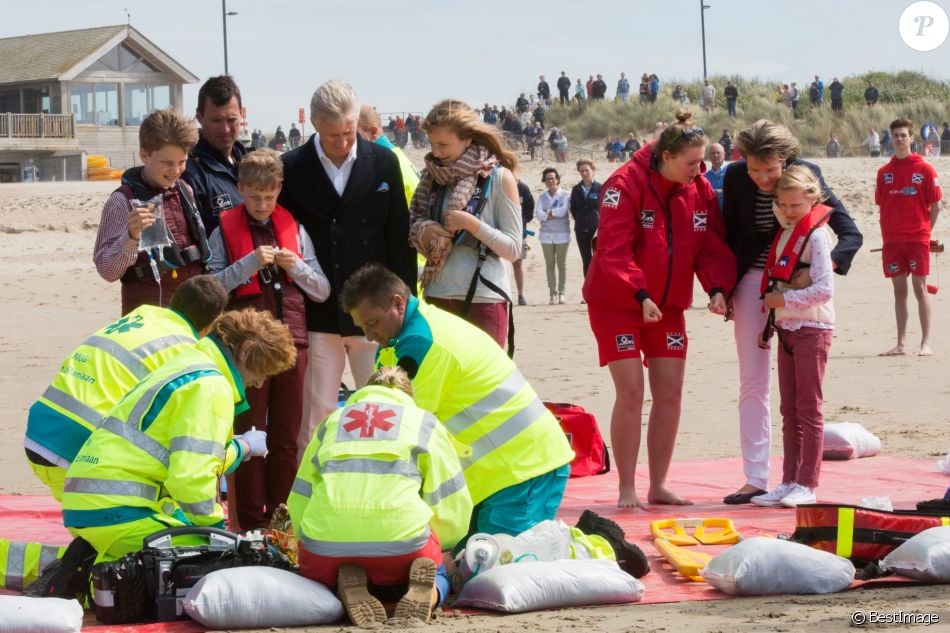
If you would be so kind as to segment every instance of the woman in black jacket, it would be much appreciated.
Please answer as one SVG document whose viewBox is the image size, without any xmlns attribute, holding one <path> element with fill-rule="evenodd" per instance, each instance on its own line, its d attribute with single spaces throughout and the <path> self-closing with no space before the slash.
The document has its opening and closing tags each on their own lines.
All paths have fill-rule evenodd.
<svg viewBox="0 0 950 633">
<path fill-rule="evenodd" d="M 738 261 L 738 284 L 730 299 L 730 314 L 733 321 L 740 373 L 739 416 L 743 466 L 746 482 L 738 491 L 723 499 L 726 504 L 750 503 L 751 498 L 768 490 L 770 439 L 770 406 L 771 350 L 758 347 L 757 340 L 765 325 L 767 314 L 762 308 L 760 285 L 767 254 L 779 227 L 772 210 L 777 182 L 788 165 L 798 164 L 806 166 L 817 176 L 823 190 L 826 204 L 834 209 L 828 223 L 837 236 L 838 242 L 832 253 L 833 266 L 838 274 L 845 275 L 863 241 L 862 235 L 842 203 L 824 181 L 818 166 L 799 159 L 800 147 L 797 140 L 785 126 L 763 119 L 738 133 L 735 143 L 743 158 L 729 166 L 723 183 L 724 201 L 723 208 L 727 240 Z"/>
<path fill-rule="evenodd" d="M 582 260 L 583 275 L 586 278 L 592 255 L 591 242 L 597 231 L 599 202 L 601 187 L 601 183 L 594 181 L 594 163 L 589 159 L 579 159 L 576 164 L 576 168 L 583 181 L 572 188 L 570 199 L 570 213 L 574 221 L 574 228 L 577 244 Z"/>
</svg>

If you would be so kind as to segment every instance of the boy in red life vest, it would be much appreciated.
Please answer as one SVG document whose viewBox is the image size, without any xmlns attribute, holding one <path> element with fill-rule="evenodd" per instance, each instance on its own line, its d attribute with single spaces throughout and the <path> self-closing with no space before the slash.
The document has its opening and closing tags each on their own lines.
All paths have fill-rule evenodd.
<svg viewBox="0 0 950 633">
<path fill-rule="evenodd" d="M 822 383 L 834 328 L 832 244 L 830 234 L 825 225 L 833 209 L 822 204 L 822 187 L 811 170 L 803 166 L 789 166 L 777 183 L 774 211 L 782 230 L 777 234 L 769 252 L 763 276 L 764 306 L 771 311 L 762 342 L 767 345 L 772 324 L 778 333 L 778 371 L 783 422 L 783 482 L 773 491 L 751 498 L 753 505 L 795 507 L 799 504 L 815 503 L 823 446 Z M 806 267 L 810 283 L 802 288 L 791 285 L 794 272 Z"/>
<path fill-rule="evenodd" d="M 932 352 L 929 343 L 931 308 L 926 282 L 929 269 L 932 230 L 938 217 L 941 192 L 935 169 L 911 149 L 913 138 L 913 122 L 904 118 L 898 118 L 889 125 L 895 154 L 889 162 L 878 170 L 874 202 L 880 207 L 880 222 L 883 241 L 882 257 L 885 277 L 890 278 L 893 284 L 898 337 L 896 346 L 880 354 L 884 356 L 904 355 L 905 351 L 906 329 L 908 318 L 908 290 L 907 277 L 911 276 L 921 327 L 920 356 L 929 356 Z"/>
<path fill-rule="evenodd" d="M 209 238 L 212 255 L 208 269 L 231 294 L 230 306 L 235 309 L 250 307 L 270 312 L 290 328 L 297 348 L 297 360 L 294 367 L 265 381 L 261 387 L 246 389 L 250 410 L 235 419 L 235 429 L 267 428 L 267 457 L 253 459 L 243 466 L 244 472 L 235 476 L 232 503 L 237 507 L 236 518 L 242 531 L 267 527 L 272 510 L 287 499 L 297 470 L 297 437 L 302 417 L 303 383 L 307 365 L 307 339 L 305 297 L 321 303 L 330 295 L 330 283 L 318 263 L 311 239 L 303 227 L 298 225 L 288 211 L 276 204 L 283 180 L 283 165 L 277 153 L 268 149 L 260 149 L 245 156 L 240 163 L 238 188 L 244 199 L 243 204 L 220 214 L 220 225 Z"/>
</svg>

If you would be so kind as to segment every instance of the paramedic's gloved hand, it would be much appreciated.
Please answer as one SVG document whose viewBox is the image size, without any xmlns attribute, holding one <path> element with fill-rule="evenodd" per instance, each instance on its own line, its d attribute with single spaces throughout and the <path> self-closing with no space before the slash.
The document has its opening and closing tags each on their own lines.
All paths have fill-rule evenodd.
<svg viewBox="0 0 950 633">
<path fill-rule="evenodd" d="M 265 457 L 268 451 L 266 443 L 267 433 L 253 428 L 251 430 L 237 438 L 245 442 L 248 448 L 246 459 L 250 457 Z"/>
</svg>

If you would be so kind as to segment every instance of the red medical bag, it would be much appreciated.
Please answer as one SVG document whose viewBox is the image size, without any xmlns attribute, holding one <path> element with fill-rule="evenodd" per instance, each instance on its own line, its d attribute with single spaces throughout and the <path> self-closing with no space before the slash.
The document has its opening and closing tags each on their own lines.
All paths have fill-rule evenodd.
<svg viewBox="0 0 950 633">
<path fill-rule="evenodd" d="M 544 402 L 545 406 L 551 411 L 558 420 L 562 429 L 575 453 L 575 457 L 571 464 L 571 477 L 581 477 L 606 473 L 610 470 L 610 458 L 595 417 L 579 405 L 573 404 Z"/>
</svg>

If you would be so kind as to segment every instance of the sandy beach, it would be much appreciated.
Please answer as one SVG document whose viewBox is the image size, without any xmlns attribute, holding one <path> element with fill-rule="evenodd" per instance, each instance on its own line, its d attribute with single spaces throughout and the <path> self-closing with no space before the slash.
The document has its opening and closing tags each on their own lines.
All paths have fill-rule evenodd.
<svg viewBox="0 0 950 633">
<path fill-rule="evenodd" d="M 41 494 L 45 490 L 32 474 L 23 456 L 22 437 L 28 408 L 48 384 L 62 358 L 86 336 L 119 314 L 119 288 L 100 279 L 92 263 L 92 250 L 102 205 L 115 182 L 0 185 L 0 261 L 6 271 L 4 308 L 0 313 L 0 419 L 5 420 L 0 438 L 0 494 Z M 865 235 L 865 244 L 847 278 L 835 277 L 836 330 L 826 377 L 824 413 L 827 421 L 857 421 L 881 438 L 885 453 L 935 460 L 950 451 L 950 363 L 950 309 L 945 288 L 933 297 L 933 357 L 918 357 L 919 327 L 912 298 L 907 356 L 883 358 L 876 354 L 893 346 L 896 338 L 890 282 L 883 278 L 879 254 L 868 251 L 881 243 L 873 199 L 874 175 L 883 158 L 818 159 L 829 184 L 846 205 Z M 836 631 L 848 628 L 850 615 L 856 610 L 942 612 L 942 623 L 932 630 L 950 630 L 949 593 L 947 586 L 856 591 L 830 596 L 764 598 L 574 610 L 498 618 L 465 616 L 438 620 L 435 628 L 454 631 L 520 631 L 530 628 L 548 631 Z M 573 243 L 568 258 L 568 305 L 548 306 L 543 256 L 534 237 L 526 265 L 528 307 L 516 307 L 517 364 L 544 399 L 582 403 L 598 417 L 605 437 L 614 395 L 607 369 L 598 367 L 595 345 L 580 298 L 581 263 Z M 687 316 L 690 345 L 681 427 L 674 460 L 738 456 L 737 369 L 731 326 L 705 310 L 706 298 L 697 285 L 693 309 Z M 542 189 L 540 173 L 549 163 L 525 161 L 517 173 L 537 194 Z M 772 395 L 774 453 L 782 450 L 777 386 Z M 571 162 L 558 165 L 566 190 L 579 180 Z M 617 165 L 598 158 L 596 178 L 602 182 Z M 935 232 L 937 238 L 950 242 L 950 218 L 942 218 Z M 933 161 L 939 174 L 950 179 L 950 157 Z M 950 262 L 939 261 L 946 279 L 950 285 Z M 937 270 L 932 270 L 931 283 L 941 284 Z M 421 164 L 421 152 L 411 154 Z M 743 484 L 737 471 L 736 486 Z"/>
</svg>

